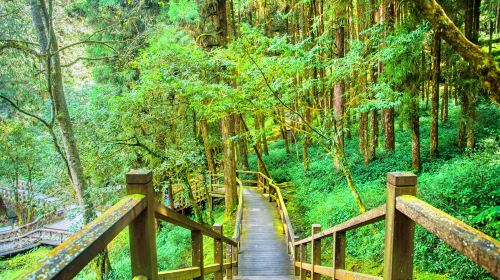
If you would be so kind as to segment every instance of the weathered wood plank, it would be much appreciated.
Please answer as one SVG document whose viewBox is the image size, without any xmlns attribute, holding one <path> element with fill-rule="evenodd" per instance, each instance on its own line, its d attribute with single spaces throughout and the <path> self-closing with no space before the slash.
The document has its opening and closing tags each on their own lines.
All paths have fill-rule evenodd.
<svg viewBox="0 0 500 280">
<path fill-rule="evenodd" d="M 186 268 L 182 269 L 160 272 L 158 275 L 158 279 L 161 280 L 170 280 L 174 279 L 177 280 L 188 280 L 195 279 L 201 276 L 201 272 L 200 267 L 189 267 L 191 268 Z"/>
<path fill-rule="evenodd" d="M 214 250 L 213 248 L 214 256 L 214 261 L 218 264 L 219 268 L 218 269 L 215 273 L 214 278 L 216 280 L 222 280 L 223 278 L 223 272 L 222 274 L 224 262 L 223 257 L 223 243 L 221 239 L 215 238 L 214 241 Z M 222 235 L 223 231 L 223 228 L 221 224 L 214 224 L 213 227 L 215 232 L 216 232 L 221 235 Z"/>
<path fill-rule="evenodd" d="M 224 242 L 232 245 L 237 247 L 237 243 L 230 239 L 226 237 L 222 236 L 214 231 L 204 226 L 189 219 L 183 215 L 179 214 L 163 205 L 157 203 L 156 208 L 156 216 L 157 218 L 174 224 L 190 230 L 197 230 L 201 231 L 203 235 L 212 237 L 213 238 L 221 238 Z"/>
<path fill-rule="evenodd" d="M 396 209 L 419 224 L 461 253 L 500 279 L 500 243 L 493 238 L 479 231 L 442 211 L 424 202 L 413 196 L 407 195 L 396 198 Z"/>
<path fill-rule="evenodd" d="M 45 259 L 35 264 L 32 270 L 22 277 L 24 279 L 49 279 L 53 278 L 62 279 L 70 279 L 74 276 L 90 262 L 98 253 L 102 251 L 111 240 L 146 208 L 146 203 L 145 196 L 137 194 L 125 197 L 91 223 L 87 225 L 81 230 L 70 237 L 63 243 L 50 252 Z"/>
<path fill-rule="evenodd" d="M 316 236 L 321 230 L 321 225 L 317 224 L 313 224 L 312 227 L 311 231 L 313 239 L 311 249 L 311 260 L 312 264 L 311 279 L 314 280 L 320 280 L 320 274 L 315 271 L 315 267 L 317 266 L 321 266 L 321 254 L 322 250 L 321 245 L 321 240 L 320 238 L 316 238 Z"/>
<path fill-rule="evenodd" d="M 386 204 L 380 206 L 355 217 L 347 221 L 325 230 L 317 234 L 317 238 L 321 238 L 325 237 L 332 236 L 334 232 L 339 232 L 352 230 L 357 228 L 377 222 L 385 219 L 386 209 Z M 308 243 L 312 241 L 311 235 L 308 237 L 303 239 L 295 243 L 296 244 Z"/>
</svg>

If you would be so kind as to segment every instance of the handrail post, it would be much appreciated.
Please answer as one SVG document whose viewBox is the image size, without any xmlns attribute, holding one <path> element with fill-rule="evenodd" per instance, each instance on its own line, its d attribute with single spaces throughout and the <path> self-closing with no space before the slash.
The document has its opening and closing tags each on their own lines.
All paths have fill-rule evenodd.
<svg viewBox="0 0 500 280">
<path fill-rule="evenodd" d="M 314 280 L 319 280 L 321 277 L 321 275 L 315 272 L 315 270 L 314 266 L 317 265 L 321 265 L 321 239 L 315 239 L 314 235 L 320 232 L 321 230 L 321 225 L 317 224 L 313 224 L 312 226 L 312 230 L 311 253 L 311 262 L 312 266 L 311 273 L 311 279 Z"/>
<path fill-rule="evenodd" d="M 214 262 L 219 264 L 219 269 L 218 271 L 214 273 L 214 279 L 217 280 L 222 280 L 223 278 L 223 269 L 224 265 L 223 252 L 223 244 L 222 239 L 218 238 L 214 238 Z M 223 228 L 221 224 L 217 223 L 213 225 L 213 230 L 221 235 L 223 234 Z"/>
<path fill-rule="evenodd" d="M 203 236 L 200 230 L 193 230 L 191 231 L 192 249 L 192 266 L 195 267 L 199 267 L 200 269 L 200 276 L 193 279 L 199 280 L 203 280 L 204 278 L 204 264 L 203 243 Z"/>
<path fill-rule="evenodd" d="M 232 269 L 232 274 L 236 276 L 237 274 L 238 276 L 238 245 L 236 246 L 232 246 L 232 259 L 231 263 Z M 239 244 L 239 241 L 237 237 L 233 237 L 233 241 Z"/>
<path fill-rule="evenodd" d="M 294 236 L 293 239 L 294 257 L 294 275 L 296 276 L 300 276 L 300 267 L 296 266 L 296 262 L 300 262 L 300 245 L 296 245 L 295 242 L 299 241 L 299 237 L 298 236 Z"/>
<path fill-rule="evenodd" d="M 224 279 L 230 280 L 233 278 L 232 271 L 232 256 L 233 246 L 230 244 L 226 243 L 225 245 L 226 247 L 226 255 L 225 259 L 226 263 L 229 263 L 229 267 L 225 267 L 226 274 L 226 278 Z"/>
<path fill-rule="evenodd" d="M 338 269 L 345 269 L 346 244 L 346 233 L 344 232 L 334 232 L 333 239 L 333 260 L 334 274 L 333 279 L 335 279 L 336 271 Z"/>
<path fill-rule="evenodd" d="M 396 197 L 403 195 L 416 195 L 417 187 L 417 179 L 416 175 L 410 172 L 392 172 L 387 174 L 386 228 L 385 233 L 384 268 L 384 279 L 388 280 L 395 279 L 413 279 L 413 273 L 414 238 L 415 222 L 397 210 L 396 209 Z"/>
<path fill-rule="evenodd" d="M 144 276 L 150 279 L 158 279 L 156 241 L 155 218 L 155 195 L 152 180 L 152 172 L 141 170 L 133 170 L 126 174 L 127 194 L 142 194 L 146 196 L 147 205 L 146 209 L 133 220 L 129 226 L 129 237 L 131 261 L 132 273 L 132 278 L 136 276 Z"/>
<path fill-rule="evenodd" d="M 306 263 L 307 259 L 307 247 L 305 243 L 301 243 L 303 244 L 300 244 L 300 280 L 306 280 L 307 278 L 307 270 L 303 268 L 303 264 Z"/>
<path fill-rule="evenodd" d="M 269 191 L 269 202 L 273 202 L 273 197 L 272 197 L 275 192 L 274 188 L 271 185 L 271 181 L 270 183 L 267 179 L 266 181 L 267 183 L 267 187 Z"/>
</svg>

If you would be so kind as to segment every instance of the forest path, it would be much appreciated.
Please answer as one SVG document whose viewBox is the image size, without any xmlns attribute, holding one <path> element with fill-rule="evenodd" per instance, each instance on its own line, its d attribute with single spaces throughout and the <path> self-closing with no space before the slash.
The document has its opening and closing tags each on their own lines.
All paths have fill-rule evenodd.
<svg viewBox="0 0 500 280">
<path fill-rule="evenodd" d="M 273 279 L 277 280 L 294 279 L 293 273 L 293 269 L 290 257 L 287 252 L 287 246 L 283 232 L 283 227 L 280 220 L 275 204 L 267 201 L 265 197 L 254 188 L 245 187 L 243 193 L 245 204 L 243 211 L 243 226 L 238 266 L 238 275 L 234 279 Z"/>
</svg>

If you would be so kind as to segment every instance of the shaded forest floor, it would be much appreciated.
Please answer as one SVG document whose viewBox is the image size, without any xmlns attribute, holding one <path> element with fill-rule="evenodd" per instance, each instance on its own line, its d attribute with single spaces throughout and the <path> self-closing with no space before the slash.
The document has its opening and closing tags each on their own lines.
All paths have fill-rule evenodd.
<svg viewBox="0 0 500 280">
<path fill-rule="evenodd" d="M 423 107 L 421 114 L 421 143 L 422 169 L 418 174 L 418 196 L 423 200 L 498 239 L 500 235 L 500 207 L 498 203 L 500 180 L 500 158 L 499 147 L 500 125 L 500 110 L 496 105 L 482 104 L 478 107 L 476 132 L 477 148 L 473 151 L 461 151 L 456 145 L 458 126 L 455 120 L 459 119 L 460 109 L 450 103 L 450 122 L 439 124 L 439 148 L 440 156 L 434 160 L 429 159 L 429 118 Z M 297 234 L 301 237 L 310 236 L 310 225 L 316 223 L 321 224 L 324 229 L 347 220 L 357 215 L 357 208 L 341 173 L 333 169 L 333 160 L 319 147 L 314 145 L 309 149 L 310 157 L 310 169 L 304 173 L 301 157 L 301 148 L 300 143 L 291 146 L 291 153 L 287 155 L 283 141 L 279 140 L 270 144 L 269 155 L 264 158 L 272 176 L 277 182 L 292 181 L 295 187 L 286 190 L 287 205 Z M 377 153 L 377 158 L 366 167 L 363 163 L 363 158 L 358 152 L 357 127 L 353 126 L 352 139 L 346 141 L 346 150 L 355 182 L 367 209 L 371 209 L 385 203 L 386 173 L 394 171 L 411 171 L 411 136 L 406 128 L 396 128 L 396 150 L 393 155 L 383 151 L 383 135 Z M 487 279 L 492 278 L 484 270 L 458 253 L 434 236 L 428 233 L 422 227 L 416 226 L 415 264 L 418 279 L 436 279 L 440 278 L 461 279 Z M 347 241 L 348 267 L 356 271 L 381 275 L 383 259 L 384 222 L 378 222 L 374 227 L 376 235 L 368 226 L 348 233 Z M 331 252 L 324 252 L 323 259 L 324 264 L 331 264 Z M 251 165 L 256 168 L 255 156 L 251 160 Z M 299 151 L 298 159 L 295 148 Z"/>
</svg>

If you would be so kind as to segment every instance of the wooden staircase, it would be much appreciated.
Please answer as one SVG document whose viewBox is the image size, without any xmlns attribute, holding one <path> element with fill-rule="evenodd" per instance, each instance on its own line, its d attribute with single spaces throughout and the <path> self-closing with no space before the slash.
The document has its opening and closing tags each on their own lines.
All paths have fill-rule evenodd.
<svg viewBox="0 0 500 280">
<path fill-rule="evenodd" d="M 403 172 L 387 173 L 387 203 L 333 227 L 323 230 L 318 224 L 311 225 L 311 235 L 302 239 L 295 235 L 281 190 L 269 177 L 259 172 L 243 171 L 238 174 L 255 174 L 256 187 L 245 187 L 242 180 L 237 179 L 239 186 L 239 201 L 233 238 L 224 237 L 221 225 L 215 225 L 211 228 L 201 225 L 156 202 L 151 173 L 142 171 L 133 171 L 127 175 L 127 196 L 79 232 L 72 236 L 45 259 L 36 264 L 30 272 L 25 275 L 25 279 L 68 279 L 74 276 L 94 258 L 120 231 L 129 226 L 132 274 L 133 279 L 204 279 L 205 275 L 213 274 L 215 280 L 230 279 L 242 279 L 246 280 L 263 279 L 280 280 L 296 278 L 318 280 L 324 277 L 335 279 L 363 279 L 367 280 L 382 279 L 413 279 L 414 226 L 418 224 L 488 271 L 495 277 L 500 278 L 500 242 L 416 198 L 417 180 L 415 174 Z M 386 220 L 384 254 L 384 272 L 383 277 L 364 274 L 346 270 L 346 244 L 348 231 L 375 223 Z M 157 272 L 155 218 L 191 230 L 192 256 L 192 267 L 169 271 Z M 214 264 L 205 264 L 203 254 L 203 236 L 214 238 Z M 333 265 L 327 266 L 322 263 L 323 239 L 333 237 Z"/>
</svg>

